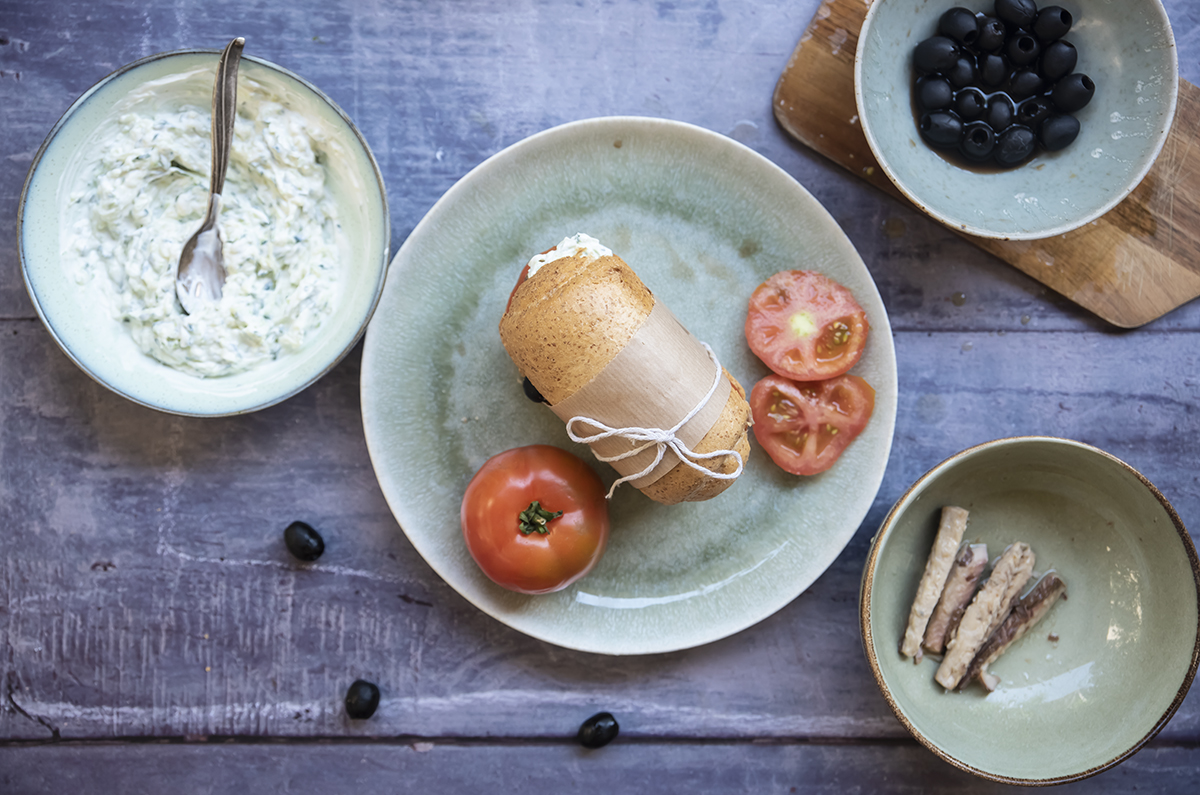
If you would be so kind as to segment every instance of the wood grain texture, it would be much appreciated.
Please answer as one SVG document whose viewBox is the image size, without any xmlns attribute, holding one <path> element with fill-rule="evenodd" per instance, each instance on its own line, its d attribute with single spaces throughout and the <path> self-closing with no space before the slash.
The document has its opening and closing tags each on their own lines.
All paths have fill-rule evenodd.
<svg viewBox="0 0 1200 795">
<path fill-rule="evenodd" d="M 1093 443 L 1135 465 L 1165 493 L 1194 533 L 1200 518 L 1200 302 L 1191 302 L 1133 332 L 1120 332 L 1054 291 L 797 143 L 774 119 L 771 91 L 820 2 L 495 0 L 204 4 L 66 0 L 54 3 L 0 2 L 0 216 L 0 351 L 0 792 L 403 791 L 473 792 L 494 781 L 536 793 L 603 785 L 619 791 L 992 792 L 910 741 L 874 686 L 857 635 L 857 590 L 870 539 L 893 501 L 928 468 L 967 445 L 1012 434 L 1049 433 Z M 534 132 L 574 119 L 615 113 L 684 120 L 731 136 L 777 163 L 821 201 L 855 244 L 879 286 L 895 335 L 900 383 L 896 438 L 882 487 L 856 538 L 811 589 L 766 621 L 721 642 L 674 654 L 612 659 L 565 651 L 518 634 L 472 607 L 439 579 L 409 545 L 378 490 L 361 431 L 358 350 L 313 387 L 278 406 L 247 416 L 206 421 L 170 417 L 133 405 L 92 382 L 55 347 L 23 291 L 13 221 L 25 172 L 47 131 L 78 95 L 113 68 L 147 54 L 187 46 L 218 47 L 234 35 L 246 35 L 248 51 L 294 70 L 328 92 L 358 124 L 378 158 L 388 187 L 395 250 L 442 193 L 481 160 Z M 1067 791 L 1188 792 L 1200 765 L 1200 697 L 1192 693 L 1155 743 L 1118 768 Z M 1200 8 L 1188 0 L 1168 0 L 1186 80 L 1200 82 Z M 584 717 L 604 708 L 620 716 L 621 741 L 589 755 L 566 741 Z M 282 529 L 295 518 L 308 520 L 324 534 L 328 551 L 316 565 L 297 564 L 282 547 Z M 380 683 L 384 702 L 371 721 L 349 722 L 339 704 L 347 684 L 359 675 Z M 569 47 L 546 46 L 566 29 L 590 32 Z"/>
<path fill-rule="evenodd" d="M 0 621 L 11 655 L 5 682 L 14 708 L 0 714 L 0 736 L 15 739 L 201 735 L 541 737 L 602 707 L 623 715 L 630 733 L 643 736 L 903 738 L 874 687 L 856 634 L 857 588 L 871 534 L 895 498 L 931 465 L 965 446 L 1013 434 L 1051 434 L 1093 443 L 1138 467 L 1168 496 L 1184 519 L 1200 515 L 1200 488 L 1194 468 L 1179 466 L 1200 448 L 1200 379 L 1184 375 L 1141 384 L 1131 400 L 1124 362 L 1136 357 L 1149 372 L 1200 372 L 1193 334 L 1120 335 L 1100 353 L 1070 332 L 901 334 L 899 428 L 885 481 L 860 533 L 831 569 L 805 594 L 766 622 L 721 642 L 677 654 L 601 660 L 534 641 L 480 614 L 441 582 L 403 539 L 378 491 L 362 439 L 356 403 L 357 354 L 299 397 L 254 415 L 213 421 L 168 417 L 108 394 L 61 357 L 39 328 L 16 334 L 0 325 L 0 371 L 29 373 L 25 380 L 0 384 L 1 524 L 21 528 L 20 545 L 6 550 L 0 582 Z M 324 533 L 328 550 L 316 565 L 295 564 L 282 547 L 282 528 L 302 518 Z M 370 722 L 347 721 L 339 703 L 344 688 L 359 675 L 381 684 L 384 706 Z M 1200 702 L 1190 696 L 1163 736 L 1182 740 L 1200 729 Z M 1135 437 L 1111 420 L 1115 405 L 1138 425 Z M 757 670 L 769 681 L 737 674 Z"/>
<path fill-rule="evenodd" d="M 1181 79 L 1177 114 L 1161 155 L 1140 185 L 1119 205 L 1094 222 L 1066 234 L 1038 241 L 1003 241 L 964 235 L 967 239 L 1115 325 L 1127 328 L 1141 326 L 1200 295 L 1200 106 L 1200 89 Z M 909 203 L 878 165 L 859 123 L 854 95 L 854 63 L 857 35 L 872 0 L 828 0 L 819 7 L 776 85 L 773 109 L 782 126 L 799 140 L 900 201 Z"/>
<path fill-rule="evenodd" d="M 365 793 L 438 793 L 442 795 L 478 795 L 483 781 L 489 791 L 546 795 L 565 792 L 750 793 L 757 795 L 836 795 L 883 792 L 941 795 L 964 792 L 986 795 L 1027 792 L 1022 788 L 981 781 L 944 764 L 913 742 L 874 745 L 740 744 L 718 742 L 698 744 L 627 741 L 623 732 L 613 744 L 593 752 L 581 749 L 563 739 L 522 746 L 482 742 L 446 742 L 413 737 L 386 744 L 343 743 L 329 744 L 138 744 L 117 747 L 67 744 L 20 749 L 0 749 L 0 788 L 8 795 L 39 795 L 46 793 L 153 795 L 174 791 L 180 779 L 198 783 L 190 792 L 223 793 L 246 791 L 300 795 L 361 795 Z M 1155 744 L 1109 774 L 1052 789 L 1065 795 L 1124 795 L 1131 792 L 1155 794 L 1192 791 L 1200 750 Z M 871 771 L 869 783 L 863 784 L 863 770 Z"/>
</svg>

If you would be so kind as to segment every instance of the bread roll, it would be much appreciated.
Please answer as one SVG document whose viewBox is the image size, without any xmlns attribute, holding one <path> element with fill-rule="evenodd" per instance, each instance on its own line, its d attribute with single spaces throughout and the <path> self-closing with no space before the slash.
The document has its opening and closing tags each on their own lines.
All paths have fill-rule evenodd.
<svg viewBox="0 0 1200 795">
<path fill-rule="evenodd" d="M 705 346 L 685 331 L 624 261 L 601 247 L 601 256 L 586 252 L 549 260 L 516 287 L 499 325 L 502 343 L 519 370 L 564 420 L 574 413 L 573 405 L 595 406 L 596 394 L 603 394 L 604 383 L 619 376 L 625 392 L 601 402 L 606 410 L 614 404 L 622 422 L 612 427 L 664 428 L 683 420 L 710 389 L 715 390 L 709 403 L 726 394 L 718 415 L 715 403 L 697 416 L 695 426 L 684 425 L 678 436 L 701 433 L 703 423 L 712 423 L 702 437 L 686 446 L 695 454 L 736 451 L 742 458 L 727 454 L 708 459 L 693 459 L 705 472 L 682 463 L 669 448 L 662 463 L 651 474 L 631 481 L 653 500 L 666 504 L 711 499 L 735 481 L 713 477 L 709 473 L 736 473 L 749 455 L 750 412 L 743 388 L 723 367 L 717 379 L 717 364 L 704 353 L 703 371 L 691 379 L 691 395 L 699 388 L 700 400 L 691 398 L 665 409 L 647 409 L 647 403 L 668 400 L 661 395 L 679 385 L 670 374 L 678 357 L 675 342 L 704 351 Z M 677 327 L 678 337 L 664 354 L 656 350 L 659 339 L 654 330 L 661 321 Z M 648 423 L 647 416 L 661 416 L 664 410 L 673 416 L 668 422 Z M 635 445 L 623 438 L 616 441 L 630 449 Z M 630 465 L 612 462 L 619 472 Z M 605 370 L 621 354 L 619 364 Z M 593 451 L 600 455 L 600 445 L 593 444 Z"/>
</svg>

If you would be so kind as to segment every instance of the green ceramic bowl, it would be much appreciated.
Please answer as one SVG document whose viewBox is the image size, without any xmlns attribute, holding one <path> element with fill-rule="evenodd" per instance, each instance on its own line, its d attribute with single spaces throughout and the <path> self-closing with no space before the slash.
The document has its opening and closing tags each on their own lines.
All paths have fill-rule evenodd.
<svg viewBox="0 0 1200 795">
<path fill-rule="evenodd" d="M 1098 87 L 1092 101 L 1078 114 L 1082 131 L 1073 143 L 1057 153 L 1040 153 L 1022 167 L 1006 171 L 971 171 L 953 164 L 922 142 L 913 111 L 911 54 L 916 44 L 935 33 L 940 15 L 954 5 L 991 12 L 992 0 L 874 0 L 861 29 L 855 63 L 855 88 L 859 120 L 876 159 L 897 188 L 926 213 L 951 227 L 978 236 L 1003 239 L 1039 239 L 1065 233 L 1098 218 L 1126 197 L 1145 177 L 1166 140 L 1175 112 L 1178 88 L 1177 55 L 1169 19 L 1158 0 L 1108 0 L 1104 3 L 1054 0 L 1071 13 L 1076 22 L 1066 37 L 1080 51 L 1076 71 L 1090 76 Z"/>
<path fill-rule="evenodd" d="M 318 333 L 299 350 L 239 374 L 204 379 L 169 367 L 143 353 L 100 293 L 78 283 L 63 261 L 62 248 L 71 221 L 69 200 L 83 155 L 101 145 L 114 120 L 129 111 L 163 106 L 209 113 L 218 50 L 184 50 L 152 55 L 125 66 L 105 77 L 76 100 L 52 129 L 32 163 L 18 207 L 20 261 L 31 301 L 49 332 L 69 358 L 96 381 L 138 404 L 184 416 L 223 416 L 250 412 L 278 403 L 311 385 L 340 361 L 361 337 L 381 294 L 389 262 L 390 232 L 386 194 L 381 174 L 365 140 L 346 114 L 313 84 L 277 65 L 245 55 L 239 69 L 239 95 L 243 101 L 257 92 L 267 92 L 303 115 L 309 129 L 316 131 L 329 172 L 326 189 L 335 202 L 342 231 L 337 240 L 341 268 L 333 310 Z"/>
<path fill-rule="evenodd" d="M 952 456 L 921 477 L 896 503 L 874 539 L 862 580 L 860 606 L 864 648 L 875 679 L 896 716 L 921 743 L 956 767 L 992 780 L 1025 785 L 1057 784 L 1093 775 L 1127 759 L 1166 724 L 1185 697 L 1197 669 L 1200 562 L 1186 529 L 1164 496 L 1136 470 L 1105 452 L 1078 442 L 1048 437 L 1019 437 L 985 443 Z M 971 512 L 965 538 L 986 542 L 993 559 L 1009 542 L 1026 541 L 1037 555 L 1036 572 L 1054 568 L 1067 584 L 1067 597 L 989 668 L 1002 682 L 990 695 L 977 684 L 948 694 L 934 680 L 938 659 L 929 655 L 918 665 L 900 655 L 898 649 L 915 590 L 935 535 L 941 507 L 949 503 Z"/>
</svg>

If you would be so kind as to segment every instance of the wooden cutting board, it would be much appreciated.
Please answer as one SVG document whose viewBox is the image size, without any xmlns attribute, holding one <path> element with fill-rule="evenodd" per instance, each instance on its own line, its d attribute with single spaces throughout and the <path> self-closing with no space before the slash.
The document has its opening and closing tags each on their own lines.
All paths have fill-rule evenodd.
<svg viewBox="0 0 1200 795">
<path fill-rule="evenodd" d="M 1139 326 L 1159 317 L 1200 294 L 1200 146 L 1196 140 L 1200 126 L 1200 89 L 1181 79 L 1176 118 L 1161 154 L 1143 182 L 1120 204 L 1096 221 L 1065 235 L 1034 241 L 1003 241 L 964 235 L 967 239 L 1120 328 Z M 857 120 L 853 73 L 858 34 L 872 0 L 828 0 L 819 7 L 784 70 L 774 93 L 774 112 L 781 126 L 798 140 L 867 181 L 907 203 L 876 162 Z"/>
</svg>

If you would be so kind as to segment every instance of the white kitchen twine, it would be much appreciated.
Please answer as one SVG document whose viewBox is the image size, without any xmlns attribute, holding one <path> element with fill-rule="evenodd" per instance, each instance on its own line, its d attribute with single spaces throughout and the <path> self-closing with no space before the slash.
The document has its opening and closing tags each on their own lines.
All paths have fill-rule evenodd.
<svg viewBox="0 0 1200 795">
<path fill-rule="evenodd" d="M 662 460 L 668 448 L 675 452 L 681 462 L 714 479 L 729 480 L 737 478 L 743 471 L 743 459 L 736 450 L 719 450 L 706 453 L 696 453 L 677 437 L 678 431 L 700 411 L 711 400 L 723 376 L 723 371 L 715 354 L 707 343 L 701 342 L 709 357 L 716 367 L 716 377 L 708 392 L 686 416 L 670 429 L 634 427 L 613 428 L 599 421 L 583 416 L 575 416 L 566 422 L 566 428 L 569 436 L 573 441 L 590 445 L 607 438 L 618 437 L 627 439 L 632 443 L 643 442 L 641 445 L 627 452 L 607 457 L 595 454 L 598 460 L 609 463 L 634 456 L 654 445 L 658 448 L 655 459 L 640 472 L 620 477 L 612 485 L 605 499 L 611 499 L 617 487 L 623 483 L 641 478 L 650 473 Z M 730 473 L 717 473 L 695 462 L 729 455 L 734 456 L 738 462 L 736 470 Z M 583 422 L 600 429 L 599 433 L 588 436 L 581 436 L 575 433 L 571 425 L 577 422 Z"/>
</svg>

